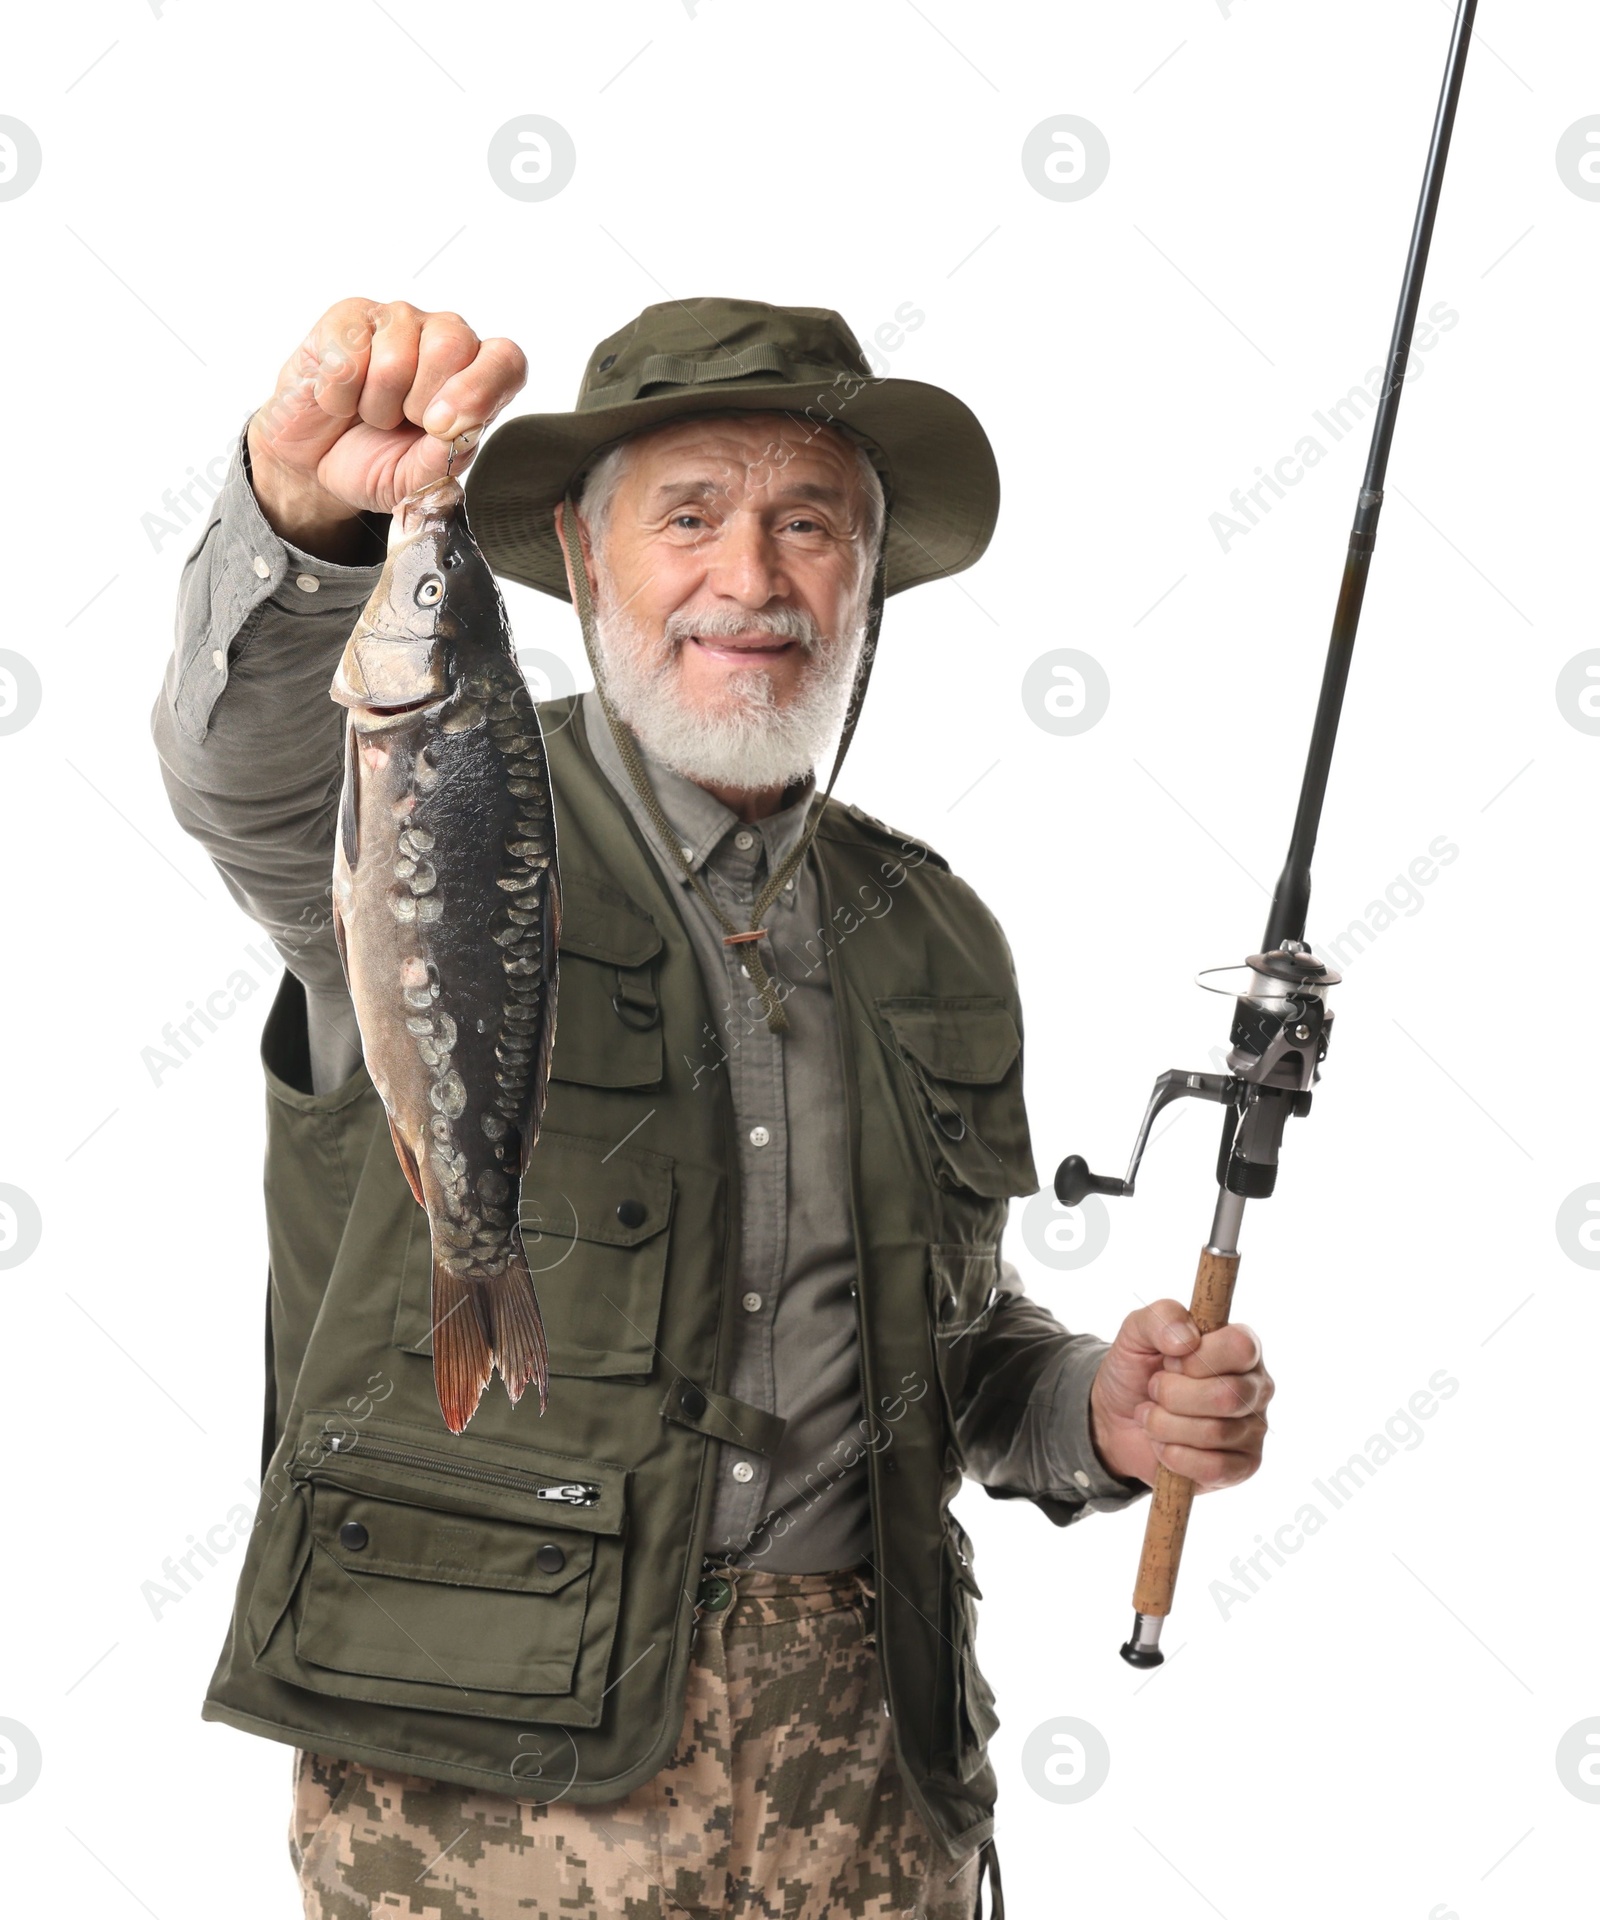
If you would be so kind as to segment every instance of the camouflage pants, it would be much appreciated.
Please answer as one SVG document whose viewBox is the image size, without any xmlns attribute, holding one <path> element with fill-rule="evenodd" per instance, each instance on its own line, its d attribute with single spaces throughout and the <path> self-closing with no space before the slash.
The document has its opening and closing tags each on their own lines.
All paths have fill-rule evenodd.
<svg viewBox="0 0 1600 1920">
<path fill-rule="evenodd" d="M 855 1573 L 801 1575 L 743 1572 L 730 1575 L 731 1603 L 700 1612 L 680 1741 L 666 1766 L 629 1796 L 603 1805 L 541 1804 L 299 1751 L 290 1844 L 308 1920 L 349 1920 L 392 1913 L 435 1920 L 842 1920 L 972 1920 L 978 1903 L 979 1857 L 951 1862 L 912 1809 L 898 1774 L 869 1630 L 870 1587 Z"/>
</svg>

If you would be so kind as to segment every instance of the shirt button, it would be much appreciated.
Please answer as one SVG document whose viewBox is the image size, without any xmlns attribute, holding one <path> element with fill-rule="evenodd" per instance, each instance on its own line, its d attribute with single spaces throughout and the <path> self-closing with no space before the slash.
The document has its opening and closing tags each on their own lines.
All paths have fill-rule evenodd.
<svg viewBox="0 0 1600 1920">
<path fill-rule="evenodd" d="M 749 1462 L 739 1461 L 732 1467 L 732 1474 L 735 1480 L 742 1484 L 750 1482 L 753 1478 L 755 1470 Z"/>
<path fill-rule="evenodd" d="M 1091 1482 L 1089 1476 L 1083 1469 L 1075 1470 L 1072 1477 L 1079 1487 L 1087 1488 Z"/>
<path fill-rule="evenodd" d="M 254 571 L 258 577 L 264 580 L 269 578 L 271 573 L 271 567 L 264 557 L 258 555 L 253 558 L 252 565 Z"/>
<path fill-rule="evenodd" d="M 759 1293 L 752 1291 L 744 1294 L 742 1298 L 742 1304 L 745 1310 L 750 1313 L 755 1313 L 761 1310 L 763 1303 L 762 1297 Z"/>
<path fill-rule="evenodd" d="M 694 850 L 691 846 L 685 845 L 680 848 L 682 855 L 685 860 L 692 860 L 693 856 Z"/>
<path fill-rule="evenodd" d="M 795 880 L 792 876 L 785 881 L 783 890 L 786 892 L 792 892 L 795 887 Z"/>
<path fill-rule="evenodd" d="M 750 1130 L 748 1137 L 751 1144 L 759 1148 L 769 1143 L 771 1136 L 769 1130 L 763 1126 L 758 1125 Z"/>
<path fill-rule="evenodd" d="M 747 830 L 741 830 L 734 836 L 734 844 L 740 851 L 747 851 L 755 845 L 755 835 Z"/>
<path fill-rule="evenodd" d="M 310 594 L 317 592 L 320 586 L 319 580 L 314 576 L 303 573 L 296 576 L 296 586 L 303 592 Z"/>
<path fill-rule="evenodd" d="M 222 649 L 217 649 L 212 652 L 211 658 L 214 668 L 219 672 L 224 670 L 226 663 L 226 655 Z"/>
</svg>

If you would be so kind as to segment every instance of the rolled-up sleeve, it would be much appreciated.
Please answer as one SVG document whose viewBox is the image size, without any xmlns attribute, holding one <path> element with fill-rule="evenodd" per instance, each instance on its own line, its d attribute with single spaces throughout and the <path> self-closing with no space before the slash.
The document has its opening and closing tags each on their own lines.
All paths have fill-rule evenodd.
<svg viewBox="0 0 1600 1920">
<path fill-rule="evenodd" d="M 203 845 L 236 901 L 268 933 L 286 965 L 306 986 L 314 1080 L 336 1086 L 360 1061 L 360 1042 L 332 930 L 330 892 L 334 826 L 342 773 L 342 716 L 328 695 L 331 678 L 356 617 L 380 576 L 384 522 L 372 517 L 374 564 L 350 567 L 316 558 L 281 540 L 265 519 L 250 485 L 242 431 L 208 524 L 186 562 L 179 589 L 175 644 L 151 723 L 169 799 L 180 825 Z"/>
<path fill-rule="evenodd" d="M 1119 1478 L 1107 1469 L 1093 1444 L 1089 1391 L 1109 1343 L 1091 1335 L 1070 1333 L 1046 1308 L 1028 1296 L 1016 1267 L 1000 1262 L 999 1299 L 983 1326 L 972 1334 L 978 1347 L 968 1367 L 962 1403 L 955 1409 L 957 1432 L 968 1472 L 992 1497 L 1032 1499 L 1056 1524 L 1065 1525 L 1089 1512 L 1118 1511 L 1150 1491 L 1143 1482 Z"/>
</svg>

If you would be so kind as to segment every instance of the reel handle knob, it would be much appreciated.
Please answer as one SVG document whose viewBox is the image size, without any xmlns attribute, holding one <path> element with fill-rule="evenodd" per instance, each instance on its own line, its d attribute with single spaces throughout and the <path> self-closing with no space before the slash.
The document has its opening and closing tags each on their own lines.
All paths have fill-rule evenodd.
<svg viewBox="0 0 1600 1920">
<path fill-rule="evenodd" d="M 1070 1155 L 1059 1164 L 1054 1181 L 1054 1193 L 1063 1206 L 1078 1207 L 1092 1192 L 1118 1197 L 1126 1192 L 1126 1183 L 1124 1179 L 1094 1175 L 1081 1155 Z"/>
</svg>

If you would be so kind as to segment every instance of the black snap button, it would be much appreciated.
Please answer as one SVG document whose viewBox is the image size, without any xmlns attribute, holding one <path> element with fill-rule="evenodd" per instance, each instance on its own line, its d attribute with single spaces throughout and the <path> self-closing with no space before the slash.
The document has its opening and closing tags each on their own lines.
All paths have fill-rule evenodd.
<svg viewBox="0 0 1600 1920">
<path fill-rule="evenodd" d="M 560 1547 L 552 1543 L 546 1543 L 537 1550 L 535 1558 L 538 1569 L 547 1574 L 554 1574 L 562 1570 L 566 1562 L 566 1554 Z"/>
<path fill-rule="evenodd" d="M 359 1521 L 351 1520 L 342 1524 L 339 1530 L 339 1540 L 341 1545 L 351 1551 L 360 1551 L 368 1545 L 369 1539 L 368 1529 Z"/>
<path fill-rule="evenodd" d="M 692 1420 L 698 1420 L 705 1412 L 708 1404 L 704 1392 L 691 1382 L 685 1381 L 680 1389 L 679 1398 L 680 1409 L 685 1416 Z"/>
<path fill-rule="evenodd" d="M 603 373 L 611 369 L 615 363 L 617 355 L 613 354 L 608 354 L 599 362 L 598 371 Z"/>
<path fill-rule="evenodd" d="M 627 1199 L 617 1205 L 616 1214 L 620 1223 L 627 1228 L 636 1228 L 644 1223 L 648 1215 L 648 1210 L 645 1204 L 636 1199 Z"/>
<path fill-rule="evenodd" d="M 730 1582 L 718 1576 L 710 1576 L 702 1580 L 696 1596 L 698 1606 L 706 1611 L 718 1612 L 726 1608 L 733 1596 L 733 1588 Z"/>
</svg>

